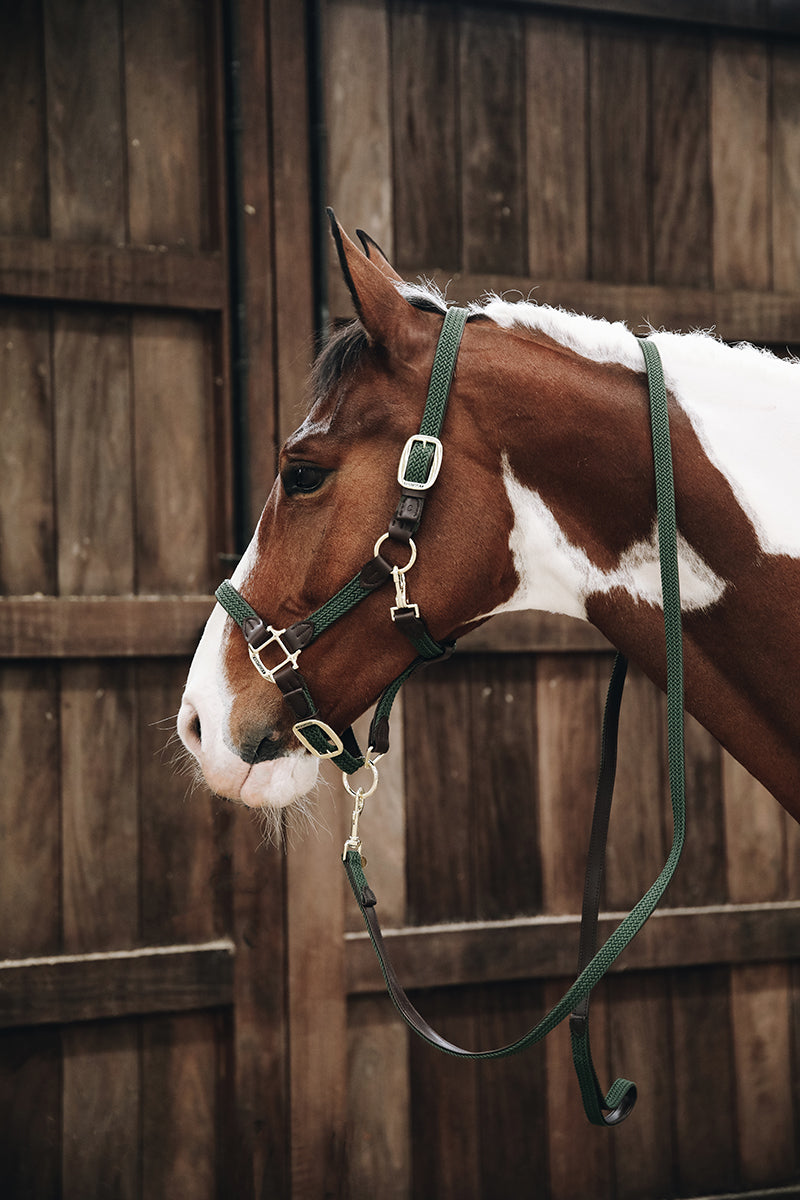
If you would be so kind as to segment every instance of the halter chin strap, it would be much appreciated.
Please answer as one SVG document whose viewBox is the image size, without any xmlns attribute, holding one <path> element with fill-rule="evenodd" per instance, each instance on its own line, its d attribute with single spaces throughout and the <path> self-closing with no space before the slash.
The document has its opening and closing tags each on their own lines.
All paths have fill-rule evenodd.
<svg viewBox="0 0 800 1200">
<path fill-rule="evenodd" d="M 453 652 L 454 642 L 441 643 L 432 637 L 417 605 L 407 601 L 405 575 L 417 558 L 413 536 L 419 527 L 427 495 L 438 477 L 444 453 L 440 437 L 457 355 L 468 314 L 466 309 L 454 307 L 447 309 L 434 357 L 427 397 L 419 432 L 408 439 L 402 452 L 397 475 L 401 495 L 386 533 L 375 544 L 373 556 L 349 582 L 310 616 L 282 630 L 265 622 L 228 580 L 221 583 L 215 597 L 242 630 L 251 660 L 261 676 L 276 685 L 297 718 L 292 732 L 315 757 L 331 759 L 347 776 L 362 768 L 366 761 L 350 728 L 340 736 L 320 716 L 306 680 L 297 666 L 301 652 L 369 595 L 393 578 L 396 604 L 390 610 L 392 620 L 414 646 L 418 656 L 384 691 L 378 702 L 370 729 L 369 746 L 378 754 L 386 753 L 389 743 L 389 713 L 401 685 L 423 663 L 444 658 Z M 410 556 L 404 566 L 393 566 L 379 553 L 388 538 L 408 548 Z M 282 656 L 277 665 L 268 668 L 261 656 L 265 651 Z"/>
</svg>

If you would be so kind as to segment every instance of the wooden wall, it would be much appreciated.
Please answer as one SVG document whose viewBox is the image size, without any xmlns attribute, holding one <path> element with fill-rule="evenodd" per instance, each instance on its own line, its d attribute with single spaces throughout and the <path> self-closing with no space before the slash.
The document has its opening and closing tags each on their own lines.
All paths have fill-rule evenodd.
<svg viewBox="0 0 800 1200">
<path fill-rule="evenodd" d="M 619 5 L 503 6 L 331 0 L 327 7 L 328 194 L 345 226 L 367 228 L 407 277 L 431 276 L 457 301 L 497 289 L 640 325 L 716 326 L 719 335 L 785 347 L 800 340 L 800 44 L 795 37 L 578 11 Z M 689 845 L 663 912 L 624 957 L 597 1000 L 593 1036 L 604 1079 L 623 1073 L 640 1084 L 640 1101 L 628 1123 L 612 1134 L 585 1126 L 564 1031 L 518 1060 L 468 1066 L 408 1039 L 385 999 L 356 915 L 348 918 L 350 1195 L 477 1197 L 500 1193 L 565 1197 L 709 1196 L 800 1182 L 800 1026 L 800 829 L 693 721 L 688 722 Z M 408 685 L 404 711 L 405 767 L 362 819 L 370 871 L 401 970 L 425 1015 L 461 1044 L 484 1047 L 518 1037 L 562 994 L 573 966 L 603 700 L 611 659 L 603 640 L 569 621 L 523 618 L 488 624 L 454 660 Z M 605 907 L 627 911 L 656 875 L 670 842 L 663 698 L 635 671 L 626 698 Z M 331 262 L 332 310 L 346 317 L 349 303 Z"/>
<path fill-rule="evenodd" d="M 498 1195 L 674 1197 L 800 1185 L 800 937 L 800 839 L 779 808 L 694 725 L 689 724 L 690 847 L 666 904 L 623 959 L 595 1004 L 593 1039 L 601 1069 L 635 1077 L 642 1095 L 632 1121 L 611 1135 L 585 1126 L 563 1035 L 511 1062 L 465 1066 L 411 1043 L 388 1001 L 341 879 L 339 826 L 350 819 L 337 781 L 319 796 L 319 833 L 290 839 L 284 854 L 262 846 L 256 823 L 172 773 L 167 742 L 192 647 L 235 542 L 235 507 L 252 524 L 272 479 L 276 442 L 296 424 L 314 343 L 316 207 L 330 201 L 348 228 L 368 228 L 407 275 L 433 274 L 456 300 L 503 288 L 632 322 L 716 326 L 724 337 L 800 345 L 799 31 L 788 6 L 645 0 L 489 4 L 394 0 L 42 0 L 0 7 L 0 323 L 0 784 L 0 1194 L 16 1197 L 462 1197 Z M 402 974 L 425 1012 L 455 1038 L 484 1045 L 514 1037 L 556 999 L 573 971 L 581 874 L 609 649 L 591 630 L 565 621 L 527 617 L 486 627 L 457 658 L 409 687 L 378 795 L 363 818 L 371 872 Z M 606 907 L 626 907 L 656 874 L 667 840 L 662 698 L 634 673 L 624 715 L 619 811 L 614 821 Z M 321 147 L 313 83 L 319 18 L 328 187 L 313 190 Z M 237 58 L 241 114 L 224 84 L 226 45 Z M 333 318 L 349 316 L 346 293 L 331 269 L 328 293 Z M 234 337 L 240 299 L 246 323 L 246 372 Z"/>
</svg>

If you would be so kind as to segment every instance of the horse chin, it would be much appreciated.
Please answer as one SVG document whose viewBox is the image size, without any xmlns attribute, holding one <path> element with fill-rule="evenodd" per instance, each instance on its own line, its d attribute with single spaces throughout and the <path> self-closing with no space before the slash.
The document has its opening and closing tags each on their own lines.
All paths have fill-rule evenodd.
<svg viewBox="0 0 800 1200">
<path fill-rule="evenodd" d="M 238 799 L 250 808 L 285 808 L 306 796 L 314 787 L 317 781 L 319 760 L 304 752 L 298 751 L 276 759 L 252 765 L 240 787 L 238 796 L 231 798 Z"/>
</svg>

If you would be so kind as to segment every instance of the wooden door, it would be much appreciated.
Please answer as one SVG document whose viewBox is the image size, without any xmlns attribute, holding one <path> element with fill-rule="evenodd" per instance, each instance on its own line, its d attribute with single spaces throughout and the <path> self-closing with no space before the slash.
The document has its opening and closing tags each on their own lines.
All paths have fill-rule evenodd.
<svg viewBox="0 0 800 1200">
<path fill-rule="evenodd" d="M 588 5 L 380 3 L 332 0 L 326 7 L 329 193 L 342 222 L 370 230 L 406 277 L 431 276 L 458 302 L 504 290 L 641 326 L 702 327 L 781 348 L 800 342 L 800 194 L 794 185 L 800 145 L 800 48 L 797 21 L 780 42 L 741 9 L 713 29 L 719 6 Z M 682 865 L 661 910 L 599 991 L 593 1014 L 593 1043 L 604 1080 L 621 1073 L 639 1083 L 640 1100 L 631 1120 L 612 1134 L 585 1125 L 564 1029 L 520 1059 L 472 1065 L 442 1056 L 408 1037 L 387 1000 L 357 913 L 348 912 L 345 957 L 348 994 L 348 1195 L 464 1197 L 510 1194 L 565 1197 L 693 1196 L 800 1186 L 797 1024 L 800 1007 L 800 829 L 691 719 L 687 728 L 689 842 Z M 448 664 L 428 671 L 405 689 L 403 734 L 405 760 L 361 820 L 371 874 L 401 973 L 424 1014 L 460 1044 L 484 1047 L 510 1040 L 532 1025 L 564 991 L 575 968 L 577 922 L 610 649 L 590 628 L 565 620 L 533 615 L 488 623 Z M 626 694 L 605 904 L 610 913 L 627 911 L 655 877 L 668 849 L 671 821 L 664 777 L 664 699 L 635 671 Z M 331 262 L 332 310 L 345 318 L 349 303 Z"/>
</svg>

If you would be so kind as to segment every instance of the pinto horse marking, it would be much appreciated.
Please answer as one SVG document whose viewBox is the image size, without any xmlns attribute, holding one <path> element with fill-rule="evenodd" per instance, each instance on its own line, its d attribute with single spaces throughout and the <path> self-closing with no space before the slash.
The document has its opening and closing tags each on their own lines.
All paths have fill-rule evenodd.
<svg viewBox="0 0 800 1200">
<path fill-rule="evenodd" d="M 647 395 L 641 350 L 627 327 L 523 301 L 514 305 L 496 297 L 471 308 L 457 363 L 443 432 L 444 464 L 428 501 L 409 589 L 438 641 L 454 637 L 498 612 L 538 608 L 588 619 L 663 688 L 664 652 Z M 800 521 L 800 476 L 795 469 L 800 451 L 800 367 L 750 347 L 728 347 L 706 334 L 654 333 L 669 390 L 684 619 L 686 706 L 800 821 L 800 705 L 795 680 L 800 653 Z M 336 592 L 361 566 L 396 505 L 396 465 L 403 445 L 419 423 L 445 301 L 436 292 L 405 284 L 368 238 L 363 253 L 338 228 L 335 239 L 359 320 L 334 337 L 315 368 L 313 403 L 307 419 L 284 445 L 278 478 L 233 583 L 256 611 L 278 628 L 302 618 Z M 318 763 L 297 745 L 280 693 L 253 671 L 241 634 L 218 607 L 212 614 L 190 670 L 178 730 L 214 790 L 254 806 L 287 804 L 313 786 Z M 390 621 L 386 593 L 375 593 L 303 653 L 302 663 L 324 721 L 340 733 L 410 661 L 414 652 Z M 308 466 L 313 488 L 293 486 Z"/>
</svg>

